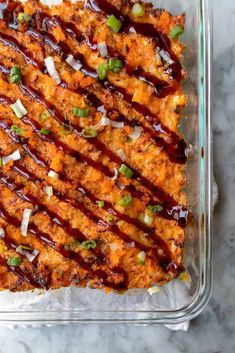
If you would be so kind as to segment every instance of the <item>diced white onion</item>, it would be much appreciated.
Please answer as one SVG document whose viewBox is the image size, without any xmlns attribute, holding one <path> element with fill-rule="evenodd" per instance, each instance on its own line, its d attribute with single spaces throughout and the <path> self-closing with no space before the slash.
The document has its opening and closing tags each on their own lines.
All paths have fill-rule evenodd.
<svg viewBox="0 0 235 353">
<path fill-rule="evenodd" d="M 121 161 L 126 161 L 126 156 L 123 150 L 122 149 L 118 149 L 120 150 L 117 150 L 117 155 L 123 160 Z"/>
<path fill-rule="evenodd" d="M 60 179 L 59 178 L 59 177 L 58 173 L 54 172 L 56 171 L 50 170 L 48 174 L 48 176 L 56 180 Z"/>
<path fill-rule="evenodd" d="M 134 131 L 127 136 L 133 140 L 135 140 L 139 138 L 140 137 L 143 130 L 143 128 L 139 126 L 134 126 L 133 130 Z"/>
<path fill-rule="evenodd" d="M 98 47 L 100 54 L 102 57 L 106 57 L 108 55 L 108 51 L 107 47 L 106 42 L 100 42 L 99 44 L 98 42 Z"/>
<path fill-rule="evenodd" d="M 147 225 L 151 225 L 153 221 L 153 218 L 146 214 L 144 216 L 144 221 Z"/>
<path fill-rule="evenodd" d="M 61 80 L 55 66 L 53 58 L 49 56 L 50 57 L 45 58 L 44 60 L 47 70 L 49 74 L 54 80 L 57 84 L 60 84 Z"/>
<path fill-rule="evenodd" d="M 13 161 L 19 160 L 21 157 L 19 150 L 14 151 L 12 154 L 11 154 L 7 156 L 3 156 L 2 158 L 2 162 L 3 166 L 7 164 L 8 162 Z"/>
<path fill-rule="evenodd" d="M 114 251 L 118 250 L 122 248 L 121 244 L 115 243 L 110 243 L 109 246 L 111 250 L 111 251 L 116 252 Z"/>
<path fill-rule="evenodd" d="M 110 125 L 110 119 L 103 115 L 100 120 L 96 125 L 95 125 L 89 127 L 93 130 L 96 130 L 100 128 L 102 126 L 106 126 Z"/>
<path fill-rule="evenodd" d="M 21 99 L 17 99 L 17 101 L 13 104 L 10 105 L 10 106 L 18 118 L 22 118 L 23 116 L 27 114 L 27 111 L 20 100 Z"/>
<path fill-rule="evenodd" d="M 18 246 L 16 249 L 16 252 L 27 257 L 27 259 L 31 262 L 36 258 L 39 253 L 38 249 L 37 251 L 36 249 L 31 252 L 30 252 L 26 250 L 22 249 L 22 246 Z"/>
<path fill-rule="evenodd" d="M 159 51 L 159 55 L 169 64 L 170 64 L 170 65 L 174 63 L 174 62 L 170 57 L 168 53 L 167 51 L 166 53 L 166 51 L 162 49 L 162 50 Z"/>
<path fill-rule="evenodd" d="M 69 66 L 71 66 L 74 70 L 79 71 L 82 67 L 82 65 L 80 61 L 79 60 L 75 60 L 73 56 L 74 55 L 69 54 L 67 58 L 66 57 L 66 62 L 67 62 Z"/>
<path fill-rule="evenodd" d="M 53 196 L 53 187 L 51 186 L 46 186 L 44 189 L 44 191 L 49 197 L 52 196 Z"/>
<path fill-rule="evenodd" d="M 110 125 L 115 128 L 120 128 L 118 129 L 124 128 L 125 124 L 124 126 L 124 122 L 119 122 L 111 120 L 110 121 Z"/>
<path fill-rule="evenodd" d="M 120 182 L 117 182 L 117 186 L 118 186 L 120 190 L 124 190 L 125 189 L 125 185 Z"/>
<path fill-rule="evenodd" d="M 5 234 L 5 232 L 3 228 L 0 228 L 0 238 L 3 238 Z"/>
<path fill-rule="evenodd" d="M 115 181 L 116 180 L 118 176 L 118 172 L 117 168 L 114 168 L 114 176 L 111 178 L 109 178 L 113 181 Z"/>
<path fill-rule="evenodd" d="M 153 286 L 153 287 L 148 288 L 148 291 L 151 296 L 154 294 L 159 292 L 160 290 L 161 289 L 157 286 Z"/>
<path fill-rule="evenodd" d="M 33 210 L 25 208 L 23 212 L 23 216 L 21 224 L 21 234 L 24 236 L 28 235 L 27 234 L 28 226 L 30 217 L 32 213 L 32 211 Z"/>
<path fill-rule="evenodd" d="M 138 260 L 140 261 L 138 262 L 144 263 L 145 262 L 146 254 L 144 251 L 141 251 L 137 256 Z"/>
<path fill-rule="evenodd" d="M 133 241 L 129 243 L 126 243 L 126 246 L 129 248 L 134 248 L 135 246 L 135 241 Z"/>
<path fill-rule="evenodd" d="M 104 115 L 103 115 L 99 122 L 95 125 L 89 127 L 93 130 L 96 130 L 100 128 L 102 126 L 109 126 L 109 125 L 115 128 L 123 128 L 124 126 L 124 122 L 118 122 L 111 120 L 107 117 Z"/>
</svg>

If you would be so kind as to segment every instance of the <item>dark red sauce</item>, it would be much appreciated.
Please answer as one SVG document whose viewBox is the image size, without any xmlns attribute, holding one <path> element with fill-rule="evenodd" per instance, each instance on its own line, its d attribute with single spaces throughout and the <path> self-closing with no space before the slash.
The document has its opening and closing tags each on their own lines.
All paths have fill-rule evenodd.
<svg viewBox="0 0 235 353">
<path fill-rule="evenodd" d="M 172 83 L 170 85 L 168 82 L 158 79 L 157 77 L 146 72 L 141 68 L 135 68 L 131 66 L 127 63 L 125 59 L 119 52 L 108 46 L 109 56 L 114 57 L 120 58 L 125 65 L 126 70 L 129 75 L 134 76 L 144 81 L 148 84 L 153 86 L 156 94 L 160 99 L 171 93 L 175 91 L 176 85 Z M 70 35 L 74 37 L 79 43 L 86 43 L 90 49 L 94 51 L 98 51 L 98 43 L 95 42 L 93 38 L 87 36 L 80 32 L 75 25 L 71 22 L 67 22 L 63 20 L 57 16 L 51 17 L 44 13 L 37 13 L 36 17 L 41 19 L 37 23 L 37 27 L 47 31 L 48 32 L 52 26 L 60 26 L 64 30 Z M 55 44 L 52 43 L 52 45 L 48 44 L 52 47 Z M 88 72 L 92 72 L 90 68 Z M 95 73 L 93 71 L 93 76 Z M 27 32 L 30 33 L 30 30 Z"/>
<path fill-rule="evenodd" d="M 180 137 L 166 127 L 162 126 L 158 117 L 152 114 L 152 112 L 146 107 L 136 102 L 132 102 L 132 96 L 123 88 L 112 85 L 108 80 L 104 80 L 102 83 L 104 87 L 115 93 L 117 93 L 130 104 L 140 113 L 144 116 L 147 121 L 151 124 L 153 130 L 142 125 L 142 126 L 146 132 L 151 133 L 151 136 L 157 145 L 163 147 L 163 148 L 173 162 L 181 163 L 185 163 L 187 159 L 186 154 L 186 150 L 187 146 L 184 140 L 179 138 Z M 41 27 L 38 30 L 29 28 L 28 33 L 32 35 L 36 40 L 42 39 L 43 43 L 49 45 L 51 49 L 61 56 L 61 58 L 65 60 L 69 53 L 71 52 L 69 47 L 65 43 L 61 42 L 58 44 L 53 36 L 49 33 L 40 32 L 43 22 L 47 23 L 42 27 L 48 29 L 53 22 L 53 18 L 43 13 L 39 13 L 35 16 L 40 18 L 39 25 L 37 20 L 36 25 Z M 78 53 L 75 57 L 83 64 L 81 71 L 86 75 L 97 79 L 97 72 L 89 66 L 82 54 Z M 11 46 L 14 44 L 17 50 L 23 53 L 27 61 L 31 58 L 17 41 L 14 37 L 8 35 L 4 42 Z M 73 32 L 75 37 L 79 39 L 80 35 L 78 34 L 75 26 L 70 24 L 65 23 L 61 19 L 59 23 L 63 22 L 62 24 L 69 27 L 69 33 Z M 164 134 L 170 137 L 170 143 L 166 142 L 163 138 L 156 137 L 155 134 L 160 134 L 158 133 Z M 63 81 L 60 86 L 71 90 L 70 86 Z M 82 94 L 86 93 L 86 90 L 79 89 L 79 93 Z M 101 145 L 97 139 L 93 139 L 97 144 L 97 148 Z M 136 70 L 127 66 L 127 70 L 135 71 Z M 151 76 L 150 74 L 146 74 L 143 80 L 147 80 L 147 76 Z M 106 154 L 110 154 L 110 150 L 106 149 Z M 139 69 L 143 75 L 143 70 Z M 112 159 L 116 156 L 113 154 Z M 167 83 L 167 90 L 169 88 Z M 155 80 L 159 80 L 156 77 Z"/>
<path fill-rule="evenodd" d="M 4 33 L 0 32 L 0 42 L 1 42 L 6 46 L 8 46 L 12 48 L 16 51 L 22 54 L 27 64 L 35 66 L 37 68 L 42 68 L 42 65 L 35 60 L 30 54 L 15 38 Z"/>
<path fill-rule="evenodd" d="M 65 221 L 51 211 L 44 205 L 32 195 L 25 195 L 22 191 L 23 185 L 18 185 L 18 188 L 13 181 L 8 181 L 4 178 L 0 178 L 0 182 L 4 183 L 10 190 L 14 190 L 18 196 L 22 199 L 31 203 L 40 210 L 43 211 L 50 216 L 52 222 L 63 227 L 67 233 L 73 237 L 78 240 L 85 240 L 85 236 L 79 230 L 75 230 L 71 228 L 69 222 Z M 81 202 L 77 200 L 73 202 L 73 206 L 77 208 L 97 225 L 104 226 L 124 240 L 126 242 L 133 241 L 127 234 L 120 230 L 116 224 L 109 224 L 102 219 L 98 217 Z M 153 249 L 158 250 L 154 248 L 156 247 L 162 249 L 162 253 L 158 253 L 158 256 L 160 263 L 164 263 L 168 262 L 168 265 L 171 261 L 170 253 L 167 246 L 163 240 L 155 234 L 154 230 L 148 229 L 148 236 L 152 239 L 153 243 Z M 120 214 L 122 220 L 126 220 L 136 226 L 142 230 L 146 232 L 146 227 L 142 226 L 138 220 L 134 220 L 130 217 Z M 57 193 L 57 197 L 62 201 L 66 201 L 69 202 L 64 195 Z M 137 247 L 143 250 L 149 250 L 149 248 L 142 245 L 142 243 L 137 242 Z M 87 197 L 92 197 L 91 200 L 94 201 L 94 196 L 87 190 L 88 194 Z M 114 215 L 118 216 L 119 214 L 116 210 L 112 208 L 111 210 Z M 106 204 L 107 209 L 109 208 L 109 204 Z M 1 128 L 4 123 L 1 123 L 0 126 Z M 23 171 L 23 175 L 25 175 L 25 171 Z M 35 157 L 36 161 L 39 158 Z M 81 190 L 84 192 L 84 188 Z"/>
<path fill-rule="evenodd" d="M 40 232 L 36 226 L 30 223 L 28 227 L 28 231 L 34 235 L 39 239 L 59 253 L 64 257 L 70 260 L 74 260 L 83 268 L 90 273 L 92 270 L 90 266 L 86 263 L 80 254 L 69 250 L 65 250 L 62 246 L 55 243 L 49 234 Z M 113 269 L 113 273 L 118 274 L 122 274 L 123 280 L 117 284 L 109 281 L 106 283 L 107 275 L 105 271 L 98 273 L 94 274 L 99 278 L 101 282 L 116 290 L 121 290 L 119 289 L 127 288 L 127 275 L 123 269 L 118 267 Z M 10 215 L 5 209 L 2 203 L 0 203 L 0 216 L 6 221 L 16 227 L 20 227 L 20 221 L 16 218 Z M 39 286 L 37 282 L 28 274 L 24 273 L 19 267 L 15 267 L 9 266 L 9 269 L 17 274 L 28 283 L 35 287 Z"/>
<path fill-rule="evenodd" d="M 148 189 L 151 194 L 153 193 L 156 197 L 162 201 L 165 210 L 159 214 L 169 219 L 174 219 L 178 221 L 181 225 L 185 225 L 187 221 L 187 210 L 183 207 L 179 206 L 172 197 L 165 193 L 164 193 L 162 189 L 154 185 L 153 183 L 143 176 L 141 174 L 137 169 L 134 169 L 126 163 L 125 163 L 129 168 L 133 170 L 136 178 Z M 19 86 L 23 93 L 27 95 L 31 99 L 32 99 L 45 106 L 45 107 L 56 120 L 61 124 L 68 122 L 64 118 L 51 103 L 47 102 L 42 94 L 33 88 L 28 86 L 24 84 L 20 84 Z M 84 163 L 92 166 L 99 170 L 110 177 L 112 174 L 108 168 L 100 163 L 95 162 L 88 158 L 79 154 L 75 151 L 70 149 L 69 147 L 62 143 L 57 139 L 50 137 L 56 145 L 56 146 L 61 147 L 67 152 L 76 157 Z M 102 142 L 95 138 L 88 141 L 105 154 L 112 160 L 119 165 L 122 164 L 122 160 L 105 146 Z M 13 102 L 8 98 L 4 96 L 0 96 L 0 103 L 9 105 Z M 75 126 L 71 125 L 74 129 L 76 133 L 80 136 L 82 128 L 79 126 Z M 0 64 L 0 71 L 9 74 L 10 70 L 4 66 Z M 136 190 L 135 195 L 140 197 L 142 196 L 142 192 Z M 32 120 L 27 117 L 24 122 L 29 122 Z M 33 157 L 35 162 L 37 162 L 37 158 Z M 39 127 L 35 130 L 38 134 Z M 29 124 L 34 128 L 35 127 L 33 124 Z M 26 150 L 27 152 L 27 146 L 24 145 Z M 45 166 L 42 161 L 41 165 Z M 96 96 L 96 100 L 98 99 Z"/>
</svg>

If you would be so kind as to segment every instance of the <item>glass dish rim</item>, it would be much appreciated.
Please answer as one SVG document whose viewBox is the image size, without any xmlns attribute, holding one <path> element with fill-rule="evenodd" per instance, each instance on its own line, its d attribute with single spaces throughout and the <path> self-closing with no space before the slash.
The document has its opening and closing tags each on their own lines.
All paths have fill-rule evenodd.
<svg viewBox="0 0 235 353">
<path fill-rule="evenodd" d="M 177 309 L 161 310 L 150 310 L 152 314 L 158 313 L 159 316 L 151 318 L 136 319 L 115 317 L 106 319 L 79 318 L 79 314 L 83 310 L 64 310 L 59 313 L 52 310 L 47 313 L 40 311 L 8 311 L 0 312 L 0 325 L 13 324 L 33 325 L 50 324 L 83 323 L 113 323 L 118 324 L 122 323 L 147 324 L 175 324 L 190 320 L 197 316 L 203 309 L 209 301 L 212 289 L 212 177 L 213 163 L 212 159 L 210 102 L 211 90 L 211 52 L 212 54 L 211 32 L 212 18 L 211 13 L 210 0 L 198 0 L 200 13 L 200 58 L 199 62 L 200 82 L 199 92 L 200 104 L 199 117 L 201 121 L 202 131 L 200 131 L 200 146 L 204 151 L 204 156 L 202 156 L 200 161 L 202 165 L 200 172 L 201 183 L 204 183 L 204 191 L 200 203 L 204 215 L 203 230 L 203 242 L 199 260 L 200 264 L 200 284 L 191 301 L 184 306 Z M 142 313 L 150 313 L 148 310 L 139 311 L 133 310 L 91 310 L 91 312 L 107 312 L 115 314 Z M 65 314 L 70 314 L 67 319 Z M 85 313 L 89 313 L 88 309 Z"/>
</svg>

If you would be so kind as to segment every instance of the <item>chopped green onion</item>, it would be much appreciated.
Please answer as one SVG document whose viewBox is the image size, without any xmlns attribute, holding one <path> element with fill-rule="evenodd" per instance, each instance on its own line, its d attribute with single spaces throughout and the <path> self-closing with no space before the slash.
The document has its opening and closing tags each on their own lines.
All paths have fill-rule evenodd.
<svg viewBox="0 0 235 353">
<path fill-rule="evenodd" d="M 97 244 L 96 242 L 91 240 L 86 240 L 88 241 L 83 241 L 81 244 L 82 248 L 87 250 L 91 249 L 95 249 L 97 245 Z"/>
<path fill-rule="evenodd" d="M 118 205 L 123 206 L 127 206 L 131 205 L 133 200 L 131 195 L 129 194 L 126 195 L 122 197 L 122 198 L 118 200 Z"/>
<path fill-rule="evenodd" d="M 97 204 L 99 208 L 103 208 L 104 206 L 104 201 L 102 200 L 98 201 L 97 200 Z"/>
<path fill-rule="evenodd" d="M 26 23 L 30 22 L 30 21 L 32 18 L 29 14 L 21 12 L 18 14 L 18 19 L 20 23 L 22 23 L 26 22 Z"/>
<path fill-rule="evenodd" d="M 11 68 L 10 74 L 11 76 L 16 75 L 21 75 L 21 69 L 20 71 L 19 67 L 15 66 Z"/>
<path fill-rule="evenodd" d="M 160 212 L 164 209 L 163 208 L 161 205 L 148 205 L 147 208 L 149 210 L 153 213 Z"/>
<path fill-rule="evenodd" d="M 17 267 L 15 266 L 20 266 L 22 262 L 22 259 L 19 257 L 12 257 L 7 260 L 7 264 L 10 266 Z"/>
<path fill-rule="evenodd" d="M 133 5 L 132 10 L 132 14 L 137 17 L 142 17 L 145 13 L 145 9 L 141 4 L 137 3 Z"/>
<path fill-rule="evenodd" d="M 138 262 L 139 264 L 144 265 L 145 263 L 146 253 L 143 251 L 141 251 L 137 256 Z"/>
<path fill-rule="evenodd" d="M 133 171 L 128 167 L 124 164 L 122 164 L 119 169 L 119 172 L 128 178 L 132 178 L 133 174 Z"/>
<path fill-rule="evenodd" d="M 0 157 L 0 167 L 2 167 L 4 165 L 2 157 Z"/>
<path fill-rule="evenodd" d="M 113 58 L 111 58 L 110 60 L 109 58 L 108 66 L 109 64 L 109 69 L 114 72 L 118 72 L 122 70 L 123 65 L 122 64 L 122 60 Z"/>
<path fill-rule="evenodd" d="M 64 135 L 68 135 L 72 133 L 73 129 L 74 128 L 69 125 L 65 123 L 63 123 L 61 129 L 61 133 Z"/>
<path fill-rule="evenodd" d="M 146 225 L 151 225 L 153 221 L 153 218 L 146 214 L 144 216 L 144 223 L 148 224 Z"/>
<path fill-rule="evenodd" d="M 170 31 L 169 35 L 171 39 L 176 39 L 181 35 L 184 33 L 184 28 L 181 26 L 178 25 L 176 26 Z"/>
<path fill-rule="evenodd" d="M 17 134 L 18 135 L 23 135 L 21 134 L 25 131 L 24 130 L 20 128 L 15 125 L 12 125 L 11 128 L 11 130 Z"/>
<path fill-rule="evenodd" d="M 42 129 L 41 128 L 40 133 L 44 135 L 49 135 L 51 133 L 50 130 L 46 129 Z"/>
<path fill-rule="evenodd" d="M 19 245 L 16 250 L 19 252 L 25 251 L 32 252 L 33 252 L 33 249 L 31 247 L 24 245 Z"/>
<path fill-rule="evenodd" d="M 81 136 L 85 138 L 95 138 L 98 134 L 98 132 L 94 130 L 88 129 L 83 129 L 81 133 Z"/>
<path fill-rule="evenodd" d="M 85 118 L 88 117 L 89 113 L 89 109 L 81 109 L 77 107 L 74 107 L 73 110 L 73 115 L 77 117 Z"/>
<path fill-rule="evenodd" d="M 105 80 L 106 76 L 108 72 L 109 67 L 108 63 L 103 63 L 99 64 L 99 65 L 97 69 L 97 73 L 100 80 Z"/>
<path fill-rule="evenodd" d="M 10 77 L 9 79 L 10 83 L 19 84 L 21 81 L 22 76 L 21 73 L 20 69 L 16 66 L 14 68 L 13 66 L 10 72 Z"/>
<path fill-rule="evenodd" d="M 108 215 L 107 217 L 107 221 L 109 224 L 113 224 L 113 220 L 114 222 L 113 217 L 112 215 Z"/>
<path fill-rule="evenodd" d="M 26 109 L 23 105 L 20 99 L 16 99 L 18 100 L 13 104 L 10 105 L 11 108 L 14 112 L 18 118 L 21 118 L 27 114 L 27 110 Z"/>
<path fill-rule="evenodd" d="M 116 33 L 118 33 L 122 26 L 122 22 L 117 19 L 114 15 L 112 15 L 108 18 L 107 22 L 106 22 L 109 27 Z"/>
<path fill-rule="evenodd" d="M 50 114 L 46 111 L 44 111 L 40 113 L 40 117 L 39 115 L 41 121 L 43 121 L 47 120 L 50 116 Z"/>
<path fill-rule="evenodd" d="M 63 244 L 64 249 L 67 251 L 73 249 L 71 250 L 76 250 L 81 245 L 80 242 L 76 241 L 73 241 L 73 242 L 65 244 L 64 246 Z"/>
</svg>

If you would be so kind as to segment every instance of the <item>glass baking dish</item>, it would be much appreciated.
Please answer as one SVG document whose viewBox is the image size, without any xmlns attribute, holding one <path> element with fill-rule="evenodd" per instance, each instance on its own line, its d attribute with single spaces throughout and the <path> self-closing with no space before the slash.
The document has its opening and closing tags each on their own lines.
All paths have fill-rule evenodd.
<svg viewBox="0 0 235 353">
<path fill-rule="evenodd" d="M 210 9 L 207 0 L 160 0 L 152 2 L 158 7 L 163 7 L 175 14 L 186 12 L 186 24 L 185 33 L 182 38 L 186 46 L 184 64 L 188 73 L 188 77 L 183 84 L 188 96 L 188 102 L 182 123 L 182 128 L 186 138 L 191 147 L 191 156 L 186 169 L 188 183 L 186 188 L 189 206 L 194 216 L 194 223 L 188 226 L 185 250 L 185 266 L 192 280 L 188 283 L 177 280 L 162 288 L 159 293 L 152 296 L 145 290 L 131 290 L 122 295 L 115 293 L 106 294 L 100 290 L 71 288 L 45 292 L 40 291 L 23 293 L 0 292 L 0 324 L 36 325 L 41 324 L 62 324 L 70 322 L 90 322 L 115 323 L 122 322 L 144 324 L 166 323 L 171 324 L 179 323 L 191 319 L 200 313 L 208 301 L 210 295 L 212 283 L 211 242 L 212 202 L 212 169 L 210 113 L 210 54 Z"/>
</svg>

